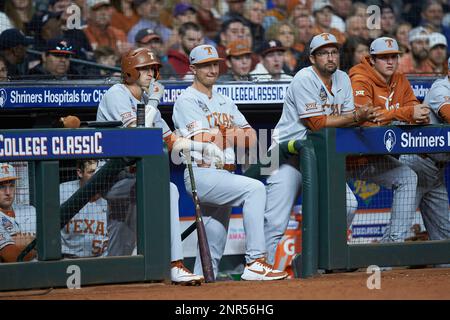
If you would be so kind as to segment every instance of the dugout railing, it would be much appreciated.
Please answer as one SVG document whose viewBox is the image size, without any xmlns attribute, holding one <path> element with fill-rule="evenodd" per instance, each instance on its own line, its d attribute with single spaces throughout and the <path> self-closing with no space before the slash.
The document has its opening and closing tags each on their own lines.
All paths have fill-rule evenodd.
<svg viewBox="0 0 450 320">
<path fill-rule="evenodd" d="M 39 261 L 8 263 L 0 263 L 0 290 L 9 290 L 54 287 L 65 287 L 71 274 L 70 267 L 74 265 L 79 268 L 81 285 L 151 281 L 166 281 L 170 279 L 170 234 L 169 163 L 167 150 L 162 141 L 161 129 L 140 128 L 124 129 L 109 128 L 105 129 L 82 128 L 72 129 L 0 130 L 0 148 L 4 147 L 4 142 L 10 139 L 17 141 L 29 137 L 39 138 L 47 143 L 46 152 L 37 153 L 37 149 L 28 151 L 36 154 L 22 155 L 6 153 L 2 148 L 0 162 L 25 161 L 34 162 L 35 179 L 30 178 L 36 191 L 34 202 L 36 209 L 36 247 Z M 66 259 L 62 259 L 61 248 L 61 214 L 59 198 L 59 160 L 84 159 L 109 159 L 124 164 L 135 163 L 136 169 L 137 240 L 137 255 L 131 256 Z M 53 140 L 66 141 L 72 137 L 80 137 L 78 141 L 89 141 L 96 146 L 86 146 L 85 154 L 58 154 L 53 145 Z M 90 180 L 95 180 L 97 174 L 102 174 L 100 169 Z M 91 139 L 82 137 L 95 137 Z"/>
<path fill-rule="evenodd" d="M 429 126 L 394 126 L 363 128 L 328 128 L 309 135 L 307 139 L 308 143 L 303 148 L 309 149 L 307 153 L 314 153 L 317 160 L 318 191 L 317 195 L 318 207 L 318 217 L 313 217 L 315 210 L 303 210 L 303 220 L 310 221 L 307 226 L 303 228 L 303 252 L 294 261 L 297 277 L 308 277 L 314 275 L 319 269 L 326 270 L 347 269 L 367 267 L 371 265 L 384 266 L 409 266 L 443 264 L 450 263 L 450 240 L 434 241 L 422 241 L 391 243 L 350 244 L 347 240 L 346 199 L 346 157 L 353 155 L 390 155 L 434 153 L 450 153 L 450 125 L 431 125 Z M 394 144 L 386 142 L 386 135 L 387 131 L 396 139 Z M 407 141 L 419 141 L 423 142 L 412 145 Z M 428 137 L 432 143 L 425 142 Z"/>
</svg>

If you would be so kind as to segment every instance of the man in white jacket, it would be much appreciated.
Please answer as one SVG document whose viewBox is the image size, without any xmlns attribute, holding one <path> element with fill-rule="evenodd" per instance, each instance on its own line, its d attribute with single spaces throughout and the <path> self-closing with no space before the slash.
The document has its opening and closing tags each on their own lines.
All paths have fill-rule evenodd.
<svg viewBox="0 0 450 320">
<path fill-rule="evenodd" d="M 259 51 L 260 59 L 260 63 L 257 64 L 254 70 L 250 73 L 255 81 L 278 81 L 289 80 L 293 78 L 293 77 L 284 73 L 283 68 L 284 59 L 284 55 L 286 48 L 282 46 L 281 42 L 277 40 L 266 40 L 262 45 Z"/>
</svg>

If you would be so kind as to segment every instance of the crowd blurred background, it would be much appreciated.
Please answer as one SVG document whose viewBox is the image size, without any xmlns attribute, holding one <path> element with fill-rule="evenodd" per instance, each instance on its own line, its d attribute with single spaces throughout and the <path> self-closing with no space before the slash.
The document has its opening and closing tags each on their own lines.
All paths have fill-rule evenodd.
<svg viewBox="0 0 450 320">
<path fill-rule="evenodd" d="M 200 44 L 206 43 L 214 45 L 224 60 L 220 67 L 221 80 L 231 81 L 278 80 L 288 79 L 302 68 L 309 65 L 308 43 L 314 35 L 324 32 L 333 33 L 342 45 L 340 69 L 347 71 L 368 53 L 371 40 L 381 36 L 389 36 L 398 40 L 402 53 L 399 62 L 401 71 L 410 74 L 442 75 L 447 73 L 448 43 L 450 39 L 450 0 L 237 0 L 0 0 L 0 81 L 42 78 L 55 79 L 94 78 L 109 76 L 119 76 L 120 56 L 132 48 L 139 47 L 148 47 L 158 55 L 163 65 L 161 72 L 162 79 L 191 79 L 188 56 L 191 49 Z M 370 10 L 372 5 L 378 6 L 380 15 L 378 21 Z M 96 64 L 109 67 L 100 69 Z"/>
</svg>

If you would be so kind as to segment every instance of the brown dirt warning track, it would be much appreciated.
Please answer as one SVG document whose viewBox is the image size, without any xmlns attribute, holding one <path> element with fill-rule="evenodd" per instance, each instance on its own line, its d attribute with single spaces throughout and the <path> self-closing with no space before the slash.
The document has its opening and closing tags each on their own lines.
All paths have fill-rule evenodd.
<svg viewBox="0 0 450 320">
<path fill-rule="evenodd" d="M 73 290 L 65 289 L 52 289 L 5 292 L 0 292 L 0 300 L 13 299 L 77 300 L 204 300 L 283 300 L 324 299 L 355 300 L 368 299 L 407 300 L 411 299 L 450 300 L 450 268 L 425 268 L 423 269 L 397 269 L 381 272 L 381 289 L 368 289 L 366 284 L 369 276 L 364 269 L 351 273 L 322 274 L 306 279 L 295 279 L 267 282 L 223 281 L 193 287 L 177 286 L 166 283 L 142 283 L 96 286 L 88 286 Z"/>
</svg>

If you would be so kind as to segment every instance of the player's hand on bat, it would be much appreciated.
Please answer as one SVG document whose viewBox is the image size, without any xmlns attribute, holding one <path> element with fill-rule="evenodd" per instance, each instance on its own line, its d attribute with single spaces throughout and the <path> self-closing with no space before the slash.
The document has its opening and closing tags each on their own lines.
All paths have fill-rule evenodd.
<svg viewBox="0 0 450 320">
<path fill-rule="evenodd" d="M 418 104 L 414 106 L 413 116 L 413 120 L 418 124 L 425 124 L 429 122 L 429 118 L 430 110 L 428 105 L 424 104 Z"/>
</svg>

